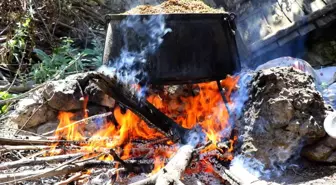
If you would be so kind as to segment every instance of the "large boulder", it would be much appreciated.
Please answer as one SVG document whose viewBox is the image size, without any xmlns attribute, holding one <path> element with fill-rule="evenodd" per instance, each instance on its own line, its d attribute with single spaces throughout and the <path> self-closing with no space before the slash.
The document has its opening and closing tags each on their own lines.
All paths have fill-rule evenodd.
<svg viewBox="0 0 336 185">
<path fill-rule="evenodd" d="M 323 122 L 326 116 L 326 112 L 332 108 L 326 105 L 320 93 L 316 90 L 313 78 L 309 75 L 291 67 L 277 67 L 259 71 L 255 74 L 249 86 L 249 98 L 245 105 L 243 115 L 237 126 L 240 133 L 243 145 L 242 150 L 243 154 L 256 158 L 267 167 L 271 167 L 275 164 L 281 164 L 285 163 L 293 156 L 298 156 L 303 145 L 310 144 L 324 137 L 326 134 L 323 127 Z"/>
</svg>

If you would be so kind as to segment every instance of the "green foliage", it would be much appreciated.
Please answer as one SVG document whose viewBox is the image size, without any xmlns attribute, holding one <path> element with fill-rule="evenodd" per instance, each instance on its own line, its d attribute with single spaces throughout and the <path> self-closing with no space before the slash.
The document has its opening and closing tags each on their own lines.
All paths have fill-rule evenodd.
<svg viewBox="0 0 336 185">
<path fill-rule="evenodd" d="M 102 65 L 102 58 L 103 48 L 99 45 L 98 41 L 93 41 L 93 49 L 80 49 L 72 47 L 73 40 L 69 38 L 63 38 L 60 46 L 55 48 L 54 49 L 51 55 L 46 54 L 45 52 L 39 49 L 34 49 L 34 51 L 37 55 L 41 62 L 33 66 L 31 74 L 33 78 L 37 83 L 41 83 L 50 79 L 58 78 L 62 78 L 69 74 L 80 72 L 87 70 L 94 69 Z"/>
<path fill-rule="evenodd" d="M 3 61 L 9 62 L 12 62 L 14 58 L 15 58 L 17 62 L 20 62 L 22 57 L 26 54 L 27 50 L 27 41 L 32 39 L 30 38 L 31 20 L 31 16 L 28 15 L 23 17 L 21 21 L 16 24 L 16 29 L 15 27 L 14 33 L 10 40 L 9 40 L 2 45 L 4 47 L 9 51 L 9 58 L 7 58 Z"/>
<path fill-rule="evenodd" d="M 7 92 L 0 92 L 0 99 L 3 100 L 9 99 L 14 97 L 14 95 L 10 94 Z M 3 105 L 0 110 L 0 114 L 3 114 L 8 112 L 9 104 L 5 104 L 7 105 Z"/>
</svg>

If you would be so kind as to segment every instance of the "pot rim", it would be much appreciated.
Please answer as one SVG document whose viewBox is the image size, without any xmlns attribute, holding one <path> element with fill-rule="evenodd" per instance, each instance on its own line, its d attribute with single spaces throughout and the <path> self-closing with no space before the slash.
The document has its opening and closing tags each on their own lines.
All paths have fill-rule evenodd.
<svg viewBox="0 0 336 185">
<path fill-rule="evenodd" d="M 236 16 L 234 13 L 224 12 L 221 13 L 183 13 L 163 14 L 130 14 L 132 15 L 124 14 L 108 14 L 105 16 L 105 20 L 108 22 L 112 20 L 121 20 L 127 17 L 132 16 L 139 16 L 143 18 L 149 17 L 152 16 L 162 16 L 162 15 L 166 17 L 166 20 L 172 20 L 191 19 L 211 19 L 226 18 L 230 18 L 231 21 L 235 19 L 237 17 Z"/>
</svg>

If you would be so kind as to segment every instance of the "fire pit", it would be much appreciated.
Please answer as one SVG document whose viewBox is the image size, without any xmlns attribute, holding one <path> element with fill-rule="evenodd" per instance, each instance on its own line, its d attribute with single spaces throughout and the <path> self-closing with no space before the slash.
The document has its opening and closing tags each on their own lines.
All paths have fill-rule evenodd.
<svg viewBox="0 0 336 185">
<path fill-rule="evenodd" d="M 109 183 L 138 185 L 153 184 L 165 185 L 172 184 L 225 184 L 236 185 L 245 182 L 261 184 L 256 176 L 246 178 L 244 174 L 248 170 L 239 163 L 250 157 L 256 160 L 257 168 L 265 167 L 271 168 L 277 165 L 285 165 L 290 158 L 300 150 L 302 141 L 308 142 L 319 141 L 325 134 L 319 125 L 327 109 L 323 101 L 314 88 L 312 77 L 293 68 L 276 68 L 256 72 L 240 73 L 240 76 L 229 76 L 240 69 L 234 34 L 235 30 L 233 14 L 203 14 L 138 15 L 134 16 L 114 15 L 108 16 L 109 23 L 104 54 L 104 66 L 97 72 L 90 72 L 70 76 L 65 79 L 48 83 L 34 94 L 29 95 L 29 103 L 34 98 L 43 101 L 36 110 L 29 107 L 18 109 L 18 111 L 27 111 L 23 115 L 28 117 L 23 126 L 29 125 L 32 117 L 58 114 L 58 122 L 55 128 L 35 136 L 27 136 L 31 132 L 23 131 L 24 135 L 16 135 L 10 138 L 0 136 L 1 151 L 10 152 L 17 152 L 21 159 L 6 158 L 0 167 L 5 173 L 0 176 L 0 181 L 8 184 L 42 179 L 48 183 L 67 184 L 71 182 L 88 185 Z M 313 148 L 304 154 L 312 158 L 318 155 Z M 327 138 L 323 141 L 330 144 L 333 140 Z M 334 147 L 328 146 L 328 154 Z M 261 168 L 258 172 L 270 172 Z M 22 166 L 27 169 L 16 171 Z M 20 104 L 27 105 L 23 99 Z M 164 88 L 152 88 L 159 86 Z"/>
</svg>

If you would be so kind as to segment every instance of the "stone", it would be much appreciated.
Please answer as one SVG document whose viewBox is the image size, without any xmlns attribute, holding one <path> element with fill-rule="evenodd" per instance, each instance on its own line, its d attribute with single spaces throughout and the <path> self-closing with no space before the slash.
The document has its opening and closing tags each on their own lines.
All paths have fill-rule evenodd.
<svg viewBox="0 0 336 185">
<path fill-rule="evenodd" d="M 275 67 L 273 68 L 265 69 L 255 72 L 254 76 L 247 88 L 249 89 L 248 94 L 249 98 L 245 104 L 245 108 L 241 117 L 237 124 L 237 129 L 240 133 L 243 144 L 242 153 L 247 156 L 253 157 L 265 165 L 266 168 L 272 168 L 276 164 L 286 164 L 292 157 L 297 155 L 301 150 L 303 144 L 316 142 L 326 135 L 323 126 L 323 122 L 330 107 L 324 101 L 320 93 L 316 90 L 313 78 L 309 75 L 301 71 L 291 67 Z"/>
<path fill-rule="evenodd" d="M 45 87 L 43 91 L 43 97 L 46 101 L 47 99 L 47 104 L 54 109 L 61 111 L 69 111 L 78 110 L 83 108 L 83 101 L 84 92 L 80 92 L 79 84 L 77 80 L 69 79 L 64 79 L 66 80 L 61 80 L 49 82 Z"/>
<path fill-rule="evenodd" d="M 57 115 L 57 111 L 48 106 L 48 105 L 44 100 L 42 97 L 42 91 L 38 90 L 26 98 L 21 99 L 15 106 L 15 110 L 8 115 L 8 121 L 7 119 L 8 124 L 15 124 L 19 126 L 19 128 L 31 128 L 51 120 L 55 119 Z"/>
<path fill-rule="evenodd" d="M 36 133 L 41 135 L 43 134 L 57 129 L 59 122 L 60 121 L 51 121 L 53 122 L 48 122 L 41 125 L 37 127 L 36 132 Z"/>
<path fill-rule="evenodd" d="M 336 139 L 335 139 L 328 136 L 316 143 L 315 144 L 304 147 L 301 153 L 301 155 L 311 160 L 319 162 L 334 163 L 336 163 Z"/>
<path fill-rule="evenodd" d="M 109 96 L 105 94 L 104 93 L 96 84 L 95 84 L 92 83 L 87 86 L 86 87 L 84 91 L 88 96 L 89 94 L 89 102 L 90 102 L 103 106 L 107 107 L 112 108 L 115 106 L 115 100 Z"/>
</svg>

